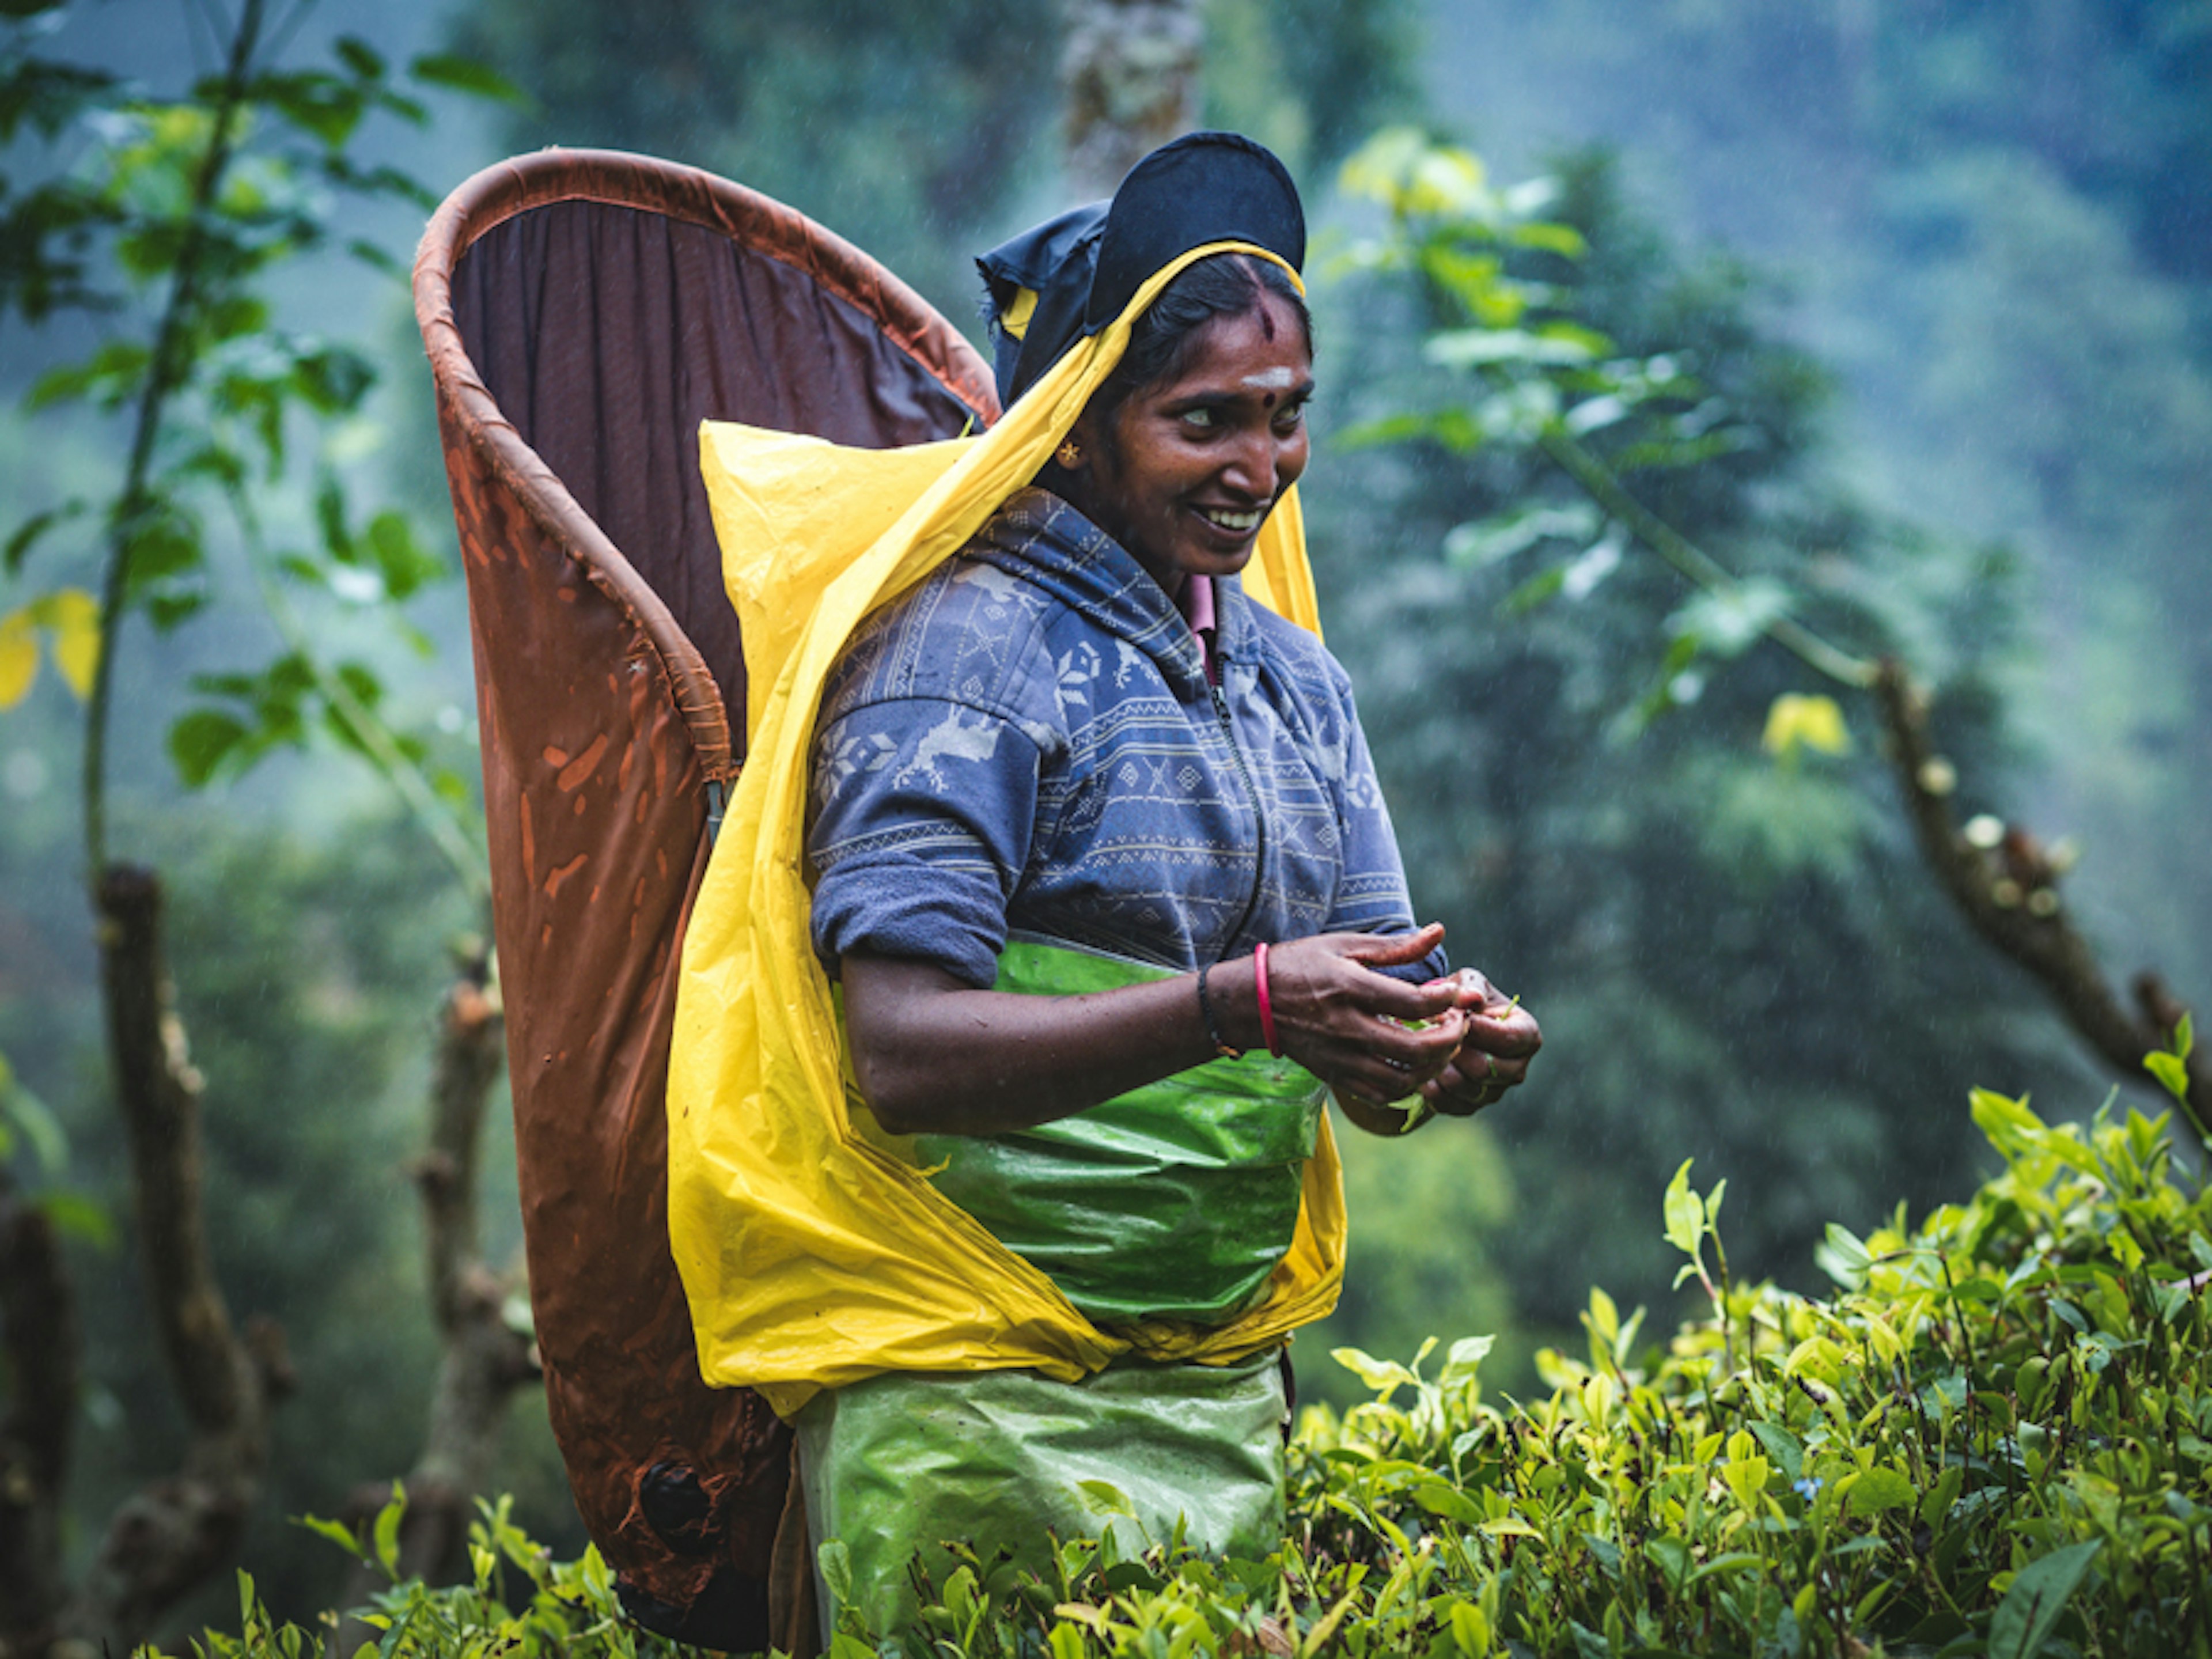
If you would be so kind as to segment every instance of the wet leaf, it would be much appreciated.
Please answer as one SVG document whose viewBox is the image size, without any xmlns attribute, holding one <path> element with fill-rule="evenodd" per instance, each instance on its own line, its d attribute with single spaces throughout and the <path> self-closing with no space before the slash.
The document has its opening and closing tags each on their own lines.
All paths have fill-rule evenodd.
<svg viewBox="0 0 2212 1659">
<path fill-rule="evenodd" d="M 1085 1508 L 1093 1513 L 1135 1518 L 1135 1512 L 1129 1498 L 1121 1489 L 1104 1480 L 1087 1480 L 1076 1483 L 1079 1495 Z"/>
<path fill-rule="evenodd" d="M 1793 759 L 1801 748 L 1809 748 L 1828 755 L 1842 755 L 1850 750 L 1850 738 L 1842 710 L 1832 697 L 1784 693 L 1771 703 L 1761 741 L 1765 750 L 1778 759 Z"/>
<path fill-rule="evenodd" d="M 1990 1659 L 2033 1659 L 2042 1651 L 2066 1603 L 2102 1547 L 2101 1540 L 2093 1540 L 2053 1552 L 2021 1568 L 1991 1620 L 1988 1653 Z"/>
<path fill-rule="evenodd" d="M 1689 1188 L 1688 1176 L 1693 1160 L 1685 1159 L 1667 1188 L 1663 1201 L 1664 1233 L 1668 1242 L 1682 1253 L 1697 1255 L 1704 1224 L 1704 1208 L 1700 1198 Z"/>
<path fill-rule="evenodd" d="M 10 537 L 0 554 L 0 569 L 11 575 L 18 573 L 38 542 L 52 529 L 84 514 L 86 504 L 81 500 L 74 500 L 34 514 L 24 521 Z"/>
<path fill-rule="evenodd" d="M 1892 1468 L 1879 1467 L 1861 1472 L 1850 1484 L 1846 1497 L 1847 1506 L 1853 1516 L 1869 1515 L 1914 1504 L 1918 1494 L 1907 1476 Z"/>
<path fill-rule="evenodd" d="M 220 709 L 201 708 L 189 712 L 173 724 L 168 735 L 168 750 L 183 782 L 190 788 L 202 788 L 212 780 L 220 768 L 239 751 L 249 737 L 248 728 L 234 716 Z"/>
<path fill-rule="evenodd" d="M 0 712 L 15 708 L 23 701 L 34 684 L 40 660 L 40 642 L 26 609 L 0 617 Z"/>
<path fill-rule="evenodd" d="M 395 1480 L 392 1490 L 392 1497 L 379 1512 L 373 1525 L 372 1538 L 375 1559 L 387 1577 L 396 1582 L 398 1576 L 398 1556 L 400 1529 L 408 1506 L 404 1487 Z"/>
<path fill-rule="evenodd" d="M 529 107 L 534 101 L 516 84 L 486 64 L 471 58 L 454 54 L 428 54 L 415 58 L 410 64 L 410 75 L 422 83 L 520 107 Z"/>
<path fill-rule="evenodd" d="M 56 665 L 74 694 L 82 701 L 90 696 L 97 670 L 100 650 L 99 601 L 91 592 L 79 588 L 63 588 L 46 596 L 31 607 L 33 620 L 48 631 Z"/>
<path fill-rule="evenodd" d="M 1596 509 L 1585 502 L 1560 507 L 1538 506 L 1457 526 L 1444 538 L 1443 550 L 1447 561 L 1462 568 L 1480 568 L 1499 562 L 1549 538 L 1583 543 L 1596 532 L 1600 520 Z"/>
</svg>

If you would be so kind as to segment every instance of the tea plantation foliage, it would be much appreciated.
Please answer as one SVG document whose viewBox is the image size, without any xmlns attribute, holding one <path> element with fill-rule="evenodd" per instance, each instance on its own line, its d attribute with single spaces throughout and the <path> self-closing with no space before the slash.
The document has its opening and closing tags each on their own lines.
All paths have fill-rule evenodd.
<svg viewBox="0 0 2212 1659">
<path fill-rule="evenodd" d="M 838 1633 L 832 1659 L 883 1653 L 1177 1659 L 1185 1655 L 1830 1655 L 2150 1656 L 2212 1654 L 2212 1202 L 2197 1175 L 2176 1164 L 2164 1119 L 2104 1109 L 2087 1127 L 2044 1124 L 2023 1102 L 1979 1093 L 1972 1111 L 2006 1167 L 1967 1201 L 1859 1237 L 1832 1226 L 1821 1262 L 1840 1288 L 1820 1300 L 1731 1280 L 1716 1225 L 1723 1190 L 1698 1194 L 1685 1166 L 1665 1196 L 1664 1228 L 1711 1309 L 1655 1346 L 1598 1291 L 1586 1310 L 1587 1357 L 1543 1356 L 1547 1397 L 1526 1403 L 1486 1399 L 1478 1376 L 1488 1338 L 1455 1342 L 1435 1371 L 1338 1351 L 1376 1396 L 1344 1414 L 1309 1408 L 1291 1448 L 1290 1542 L 1264 1562 L 1203 1561 L 1167 1540 L 1134 1560 L 1070 1540 L 1048 1583 L 950 1547 L 925 1571 L 927 1631 L 895 1645 L 857 1628 Z M 558 1566 L 508 1522 L 502 1505 L 478 1526 L 474 1585 L 443 1590 L 399 1583 L 362 1614 L 384 1659 L 480 1655 L 673 1656 L 622 1621 L 597 1555 Z M 273 1626 L 246 1583 L 243 1638 L 210 1632 L 194 1646 L 212 1659 L 317 1653 L 320 1634 Z M 391 1561 L 396 1505 L 366 1546 Z M 823 1564 L 832 1584 L 845 1569 L 834 1542 Z M 1116 1492 L 1096 1488 L 1101 1516 L 1120 1508 Z"/>
</svg>

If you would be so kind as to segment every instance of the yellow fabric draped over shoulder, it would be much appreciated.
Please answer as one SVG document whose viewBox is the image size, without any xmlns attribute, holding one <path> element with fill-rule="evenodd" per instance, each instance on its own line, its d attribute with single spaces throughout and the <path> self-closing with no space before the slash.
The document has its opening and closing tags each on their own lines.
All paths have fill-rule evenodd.
<svg viewBox="0 0 2212 1659">
<path fill-rule="evenodd" d="M 1306 1171 L 1297 1237 L 1255 1309 L 1216 1328 L 1166 1322 L 1107 1332 L 1088 1322 L 1045 1275 L 1010 1251 L 921 1176 L 908 1146 L 851 1110 L 831 989 L 811 948 L 804 838 L 812 734 L 827 675 L 859 624 L 960 550 L 1004 500 L 1032 479 L 1126 349 L 1131 324 L 1176 273 L 1199 258 L 1233 251 L 1282 262 L 1263 248 L 1231 241 L 1192 250 L 1153 276 L 1115 323 L 1069 350 L 987 434 L 902 450 L 855 451 L 811 438 L 711 422 L 702 428 L 702 461 L 729 592 L 739 613 L 748 674 L 747 756 L 686 933 L 674 1026 L 668 1100 L 670 1244 L 690 1304 L 702 1375 L 711 1385 L 755 1387 L 787 1419 L 816 1394 L 887 1371 L 949 1371 L 1028 1367 L 1066 1382 L 1101 1370 L 1119 1355 L 1231 1364 L 1330 1310 L 1340 1290 L 1346 1225 L 1337 1153 L 1326 1117 Z M 1317 634 L 1320 627 L 1295 489 L 1270 514 L 1242 580 L 1248 595 Z"/>
</svg>

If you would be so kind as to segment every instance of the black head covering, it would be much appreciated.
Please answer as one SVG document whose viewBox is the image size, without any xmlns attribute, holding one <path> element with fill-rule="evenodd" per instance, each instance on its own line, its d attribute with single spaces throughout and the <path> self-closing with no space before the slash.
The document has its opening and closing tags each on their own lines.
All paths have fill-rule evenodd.
<svg viewBox="0 0 2212 1659">
<path fill-rule="evenodd" d="M 1302 270 L 1306 228 L 1296 187 L 1283 164 L 1267 149 L 1239 135 L 1210 131 L 1188 134 L 1152 152 L 1133 168 L 1111 199 L 1066 212 L 1006 242 L 976 260 L 988 290 L 996 379 L 1002 406 L 1009 406 L 1078 340 L 1094 334 L 1118 317 L 1146 281 L 1180 254 L 1211 243 L 1237 240 L 1263 247 Z M 1004 320 L 1024 289 L 1036 293 L 1035 307 L 1018 337 L 1006 329 Z"/>
</svg>

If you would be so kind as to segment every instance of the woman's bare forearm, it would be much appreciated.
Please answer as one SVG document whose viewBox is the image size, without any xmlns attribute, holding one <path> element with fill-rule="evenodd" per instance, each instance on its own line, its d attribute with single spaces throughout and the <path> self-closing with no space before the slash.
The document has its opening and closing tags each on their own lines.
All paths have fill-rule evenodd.
<svg viewBox="0 0 2212 1659">
<path fill-rule="evenodd" d="M 860 1090 L 884 1127 L 898 1133 L 1002 1134 L 1066 1116 L 1216 1057 L 1193 974 L 1066 998 L 973 990 L 942 968 L 920 961 L 851 951 L 842 963 L 848 1031 Z M 1456 1052 L 1466 1027 L 1449 985 L 1411 987 L 1379 971 L 1434 948 L 1440 928 L 1392 938 L 1340 933 L 1274 946 L 1273 1011 L 1281 1051 L 1316 1073 L 1343 1099 L 1376 1103 L 1398 1098 L 1437 1076 Z M 1247 957 L 1209 969 L 1206 986 L 1219 1039 L 1237 1050 L 1262 1047 L 1255 963 Z"/>
<path fill-rule="evenodd" d="M 842 965 L 847 1021 L 860 1087 L 882 1127 L 894 1133 L 990 1134 L 1013 1132 L 1066 1116 L 1212 1059 L 1216 1051 L 1204 1028 L 1193 977 L 1188 975 L 1075 996 L 1048 997 L 971 989 L 941 968 L 913 960 L 854 952 Z M 1253 968 L 1248 960 L 1213 967 L 1206 986 L 1226 1040 L 1236 1047 L 1257 1036 Z"/>
</svg>

